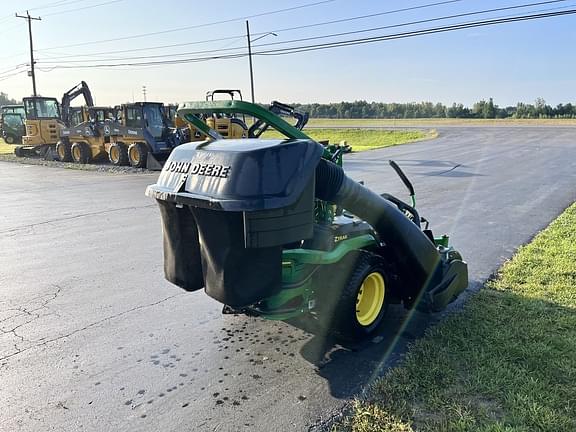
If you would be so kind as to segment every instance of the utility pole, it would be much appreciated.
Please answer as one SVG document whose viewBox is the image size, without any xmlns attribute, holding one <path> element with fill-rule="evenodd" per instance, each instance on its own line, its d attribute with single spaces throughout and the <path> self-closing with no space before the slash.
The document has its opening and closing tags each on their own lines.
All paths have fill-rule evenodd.
<svg viewBox="0 0 576 432">
<path fill-rule="evenodd" d="M 28 22 L 29 35 L 30 55 L 31 70 L 30 73 L 32 78 L 33 88 L 33 96 L 36 97 L 37 95 L 36 87 L 35 72 L 35 64 L 33 50 L 32 28 L 31 25 L 32 20 L 41 20 L 41 17 L 31 17 L 28 11 L 26 11 L 27 15 L 25 16 L 15 14 L 16 17 L 26 19 Z"/>
<path fill-rule="evenodd" d="M 144 102 L 146 102 L 146 86 L 144 86 L 146 85 L 142 86 L 142 90 Z"/>
<path fill-rule="evenodd" d="M 248 49 L 249 63 L 250 72 L 251 94 L 251 99 L 252 103 L 255 103 L 254 88 L 253 66 L 252 59 L 252 43 L 265 37 L 270 35 L 275 36 L 279 36 L 273 32 L 267 32 L 252 40 L 250 34 L 249 22 L 250 21 L 246 20 L 246 29 Z"/>
<path fill-rule="evenodd" d="M 251 41 L 250 34 L 249 22 L 250 21 L 246 20 L 246 27 L 247 37 L 248 49 L 249 63 L 250 73 L 251 95 L 251 99 L 252 103 L 255 103 L 254 88 L 253 68 L 252 59 Z"/>
</svg>

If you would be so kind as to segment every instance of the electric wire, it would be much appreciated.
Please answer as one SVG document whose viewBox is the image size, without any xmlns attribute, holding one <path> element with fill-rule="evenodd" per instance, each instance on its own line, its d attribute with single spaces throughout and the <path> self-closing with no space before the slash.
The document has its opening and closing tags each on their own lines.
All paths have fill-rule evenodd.
<svg viewBox="0 0 576 432">
<path fill-rule="evenodd" d="M 295 48 L 287 48 L 253 53 L 253 55 L 279 55 L 297 53 L 316 50 L 357 45 L 383 41 L 407 38 L 417 36 L 448 32 L 458 30 L 488 26 L 510 23 L 570 15 L 576 14 L 576 8 L 571 10 L 555 12 L 503 18 L 464 23 L 403 33 L 366 38 L 330 43 L 312 45 Z"/>
<path fill-rule="evenodd" d="M 338 0 L 324 0 L 316 2 L 265 12 L 234 18 L 195 25 L 165 30 L 115 38 L 102 40 L 78 43 L 45 48 L 41 50 L 48 50 L 72 47 L 98 44 L 103 43 L 134 39 L 156 35 L 182 31 L 192 29 L 202 28 L 216 25 L 245 20 L 258 17 L 272 15 L 315 6 L 333 2 Z"/>
<path fill-rule="evenodd" d="M 3 76 L 0 77 L 0 82 L 8 79 L 26 72 L 27 71 L 19 71 L 12 74 Z"/>
<path fill-rule="evenodd" d="M 85 6 L 83 7 L 65 10 L 51 13 L 47 14 L 44 14 L 43 17 L 48 17 L 67 13 L 74 12 L 82 10 L 90 9 L 115 3 L 119 3 L 125 0 L 111 0 L 109 1 L 97 4 Z"/>
<path fill-rule="evenodd" d="M 274 33 L 292 31 L 306 28 L 310 28 L 338 23 L 350 22 L 352 21 L 380 16 L 393 14 L 438 6 L 464 1 L 466 0 L 449 0 L 405 8 L 389 10 L 371 14 L 345 18 L 334 20 L 292 27 L 276 29 L 265 32 L 261 32 L 253 33 L 252 36 L 258 36 L 273 32 Z M 106 54 L 112 54 L 139 51 L 143 51 L 200 44 L 209 42 L 245 38 L 245 34 L 233 36 L 222 38 L 191 42 L 146 47 L 127 50 L 119 50 L 82 54 L 73 54 L 61 58 L 69 57 L 84 56 Z M 45 48 L 37 50 L 40 52 L 47 50 L 57 49 L 55 48 Z M 554 0 L 557 1 L 568 1 L 566 0 Z"/>
<path fill-rule="evenodd" d="M 21 63 L 9 69 L 4 70 L 0 72 L 0 76 L 4 75 L 4 74 L 12 72 L 22 68 L 28 65 L 27 63 Z"/>
<path fill-rule="evenodd" d="M 256 55 L 283 55 L 341 47 L 371 43 L 447 32 L 471 28 L 483 27 L 516 22 L 526 21 L 571 15 L 576 14 L 576 9 L 570 10 L 536 14 L 521 15 L 505 18 L 490 19 L 423 29 L 406 32 L 376 36 L 367 38 L 353 39 L 341 41 L 285 48 L 281 48 L 261 51 L 256 51 L 251 54 Z M 95 65 L 56 65 L 54 69 L 61 69 L 98 68 L 105 67 L 109 68 L 123 66 L 139 66 L 168 65 L 198 62 L 221 59 L 230 59 L 246 57 L 248 53 L 237 53 L 228 55 L 197 57 L 193 58 L 131 63 L 115 63 Z"/>
<path fill-rule="evenodd" d="M 47 3 L 46 4 L 26 9 L 29 11 L 33 11 L 52 8 L 58 7 L 67 6 L 70 4 L 75 4 L 88 1 L 93 1 L 91 0 L 58 0 L 58 1 Z"/>
<path fill-rule="evenodd" d="M 403 23 L 345 32 L 289 40 L 287 41 L 264 43 L 251 46 L 255 48 L 283 45 L 299 42 L 305 42 L 314 40 L 338 37 L 375 31 L 409 26 L 446 20 L 503 11 L 554 3 L 564 2 L 567 0 L 555 0 L 549 1 L 497 8 L 458 14 L 408 22 Z M 219 53 L 229 51 L 236 51 L 241 48 L 236 47 L 231 48 L 225 48 L 187 52 L 158 55 L 125 57 L 119 58 L 95 59 L 69 60 L 58 61 L 62 64 L 79 63 L 90 63 L 108 61 L 118 61 L 152 59 L 159 58 L 176 57 L 203 54 Z M 547 9 L 542 11 L 548 11 L 553 9 Z M 501 19 L 506 17 L 497 17 Z"/>
<path fill-rule="evenodd" d="M 60 59 L 91 56 L 92 55 L 96 56 L 112 54 L 133 52 L 140 51 L 147 51 L 157 49 L 161 49 L 192 45 L 196 45 L 208 43 L 232 40 L 245 39 L 247 35 L 243 35 L 226 37 L 183 43 L 165 45 L 150 47 L 137 48 L 121 50 L 109 51 L 92 53 L 80 54 L 82 53 L 76 54 L 55 55 L 52 57 Z M 43 55 L 51 55 L 43 50 L 34 50 Z M 265 33 L 254 33 L 255 36 L 265 34 Z"/>
</svg>

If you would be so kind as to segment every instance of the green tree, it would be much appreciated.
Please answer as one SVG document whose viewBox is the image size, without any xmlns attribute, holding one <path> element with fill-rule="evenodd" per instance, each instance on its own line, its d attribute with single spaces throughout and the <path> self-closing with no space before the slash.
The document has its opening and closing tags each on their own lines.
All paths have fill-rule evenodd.
<svg viewBox="0 0 576 432">
<path fill-rule="evenodd" d="M 8 97 L 8 96 L 6 93 L 0 92 L 0 106 L 3 105 L 16 104 L 19 102 L 15 100 Z"/>
</svg>

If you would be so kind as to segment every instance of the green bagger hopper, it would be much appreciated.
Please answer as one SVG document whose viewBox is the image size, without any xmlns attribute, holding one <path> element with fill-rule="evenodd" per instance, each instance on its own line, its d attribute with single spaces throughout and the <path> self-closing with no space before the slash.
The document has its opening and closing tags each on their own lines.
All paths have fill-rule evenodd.
<svg viewBox="0 0 576 432">
<path fill-rule="evenodd" d="M 324 147 L 274 113 L 257 105 L 240 101 L 184 102 L 176 113 L 208 138 L 204 141 L 185 144 L 174 149 L 155 184 L 148 187 L 146 194 L 156 199 L 161 211 L 164 240 L 164 267 L 166 279 L 189 292 L 204 288 L 206 293 L 224 305 L 224 312 L 243 313 L 276 320 L 288 320 L 307 314 L 329 332 L 343 339 L 356 340 L 372 336 L 379 328 L 389 304 L 399 303 L 408 308 L 434 312 L 442 310 L 466 288 L 468 283 L 467 265 L 449 243 L 449 236 L 435 237 L 415 208 L 413 187 L 398 166 L 391 163 L 409 189 L 413 201 L 409 204 L 389 194 L 379 195 L 348 177 L 343 170 L 341 150 Z M 255 119 L 247 134 L 247 139 L 225 140 L 199 119 L 212 114 L 244 114 Z M 286 139 L 260 139 L 269 127 L 284 135 Z"/>
</svg>

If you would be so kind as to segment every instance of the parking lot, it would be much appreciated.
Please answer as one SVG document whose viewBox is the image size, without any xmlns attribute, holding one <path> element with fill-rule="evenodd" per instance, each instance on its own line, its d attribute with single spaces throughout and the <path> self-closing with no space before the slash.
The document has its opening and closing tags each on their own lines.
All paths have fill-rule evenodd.
<svg viewBox="0 0 576 432">
<path fill-rule="evenodd" d="M 394 310 L 381 337 L 355 351 L 325 344 L 323 338 L 291 325 L 232 315 L 221 316 L 221 305 L 201 292 L 185 293 L 164 280 L 162 266 L 162 242 L 159 213 L 154 202 L 143 195 L 147 185 L 155 182 L 157 174 L 109 174 L 0 162 L 0 376 L 1 430 L 37 431 L 117 430 L 168 431 L 302 430 L 321 423 L 342 408 L 372 378 L 400 357 L 406 344 L 420 335 L 431 320 L 417 315 L 409 326 L 402 327 L 406 314 Z M 476 289 L 522 245 L 576 199 L 576 127 L 465 128 L 443 128 L 437 140 L 348 155 L 344 166 L 350 175 L 375 190 L 405 196 L 403 186 L 386 162 L 394 158 L 415 184 L 420 212 L 431 221 L 436 233 L 448 232 L 470 266 L 470 293 Z M 449 311 L 455 311 L 465 300 L 465 295 Z"/>
</svg>

